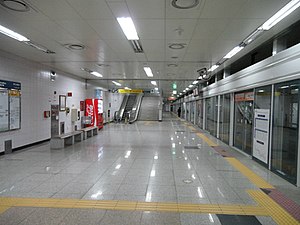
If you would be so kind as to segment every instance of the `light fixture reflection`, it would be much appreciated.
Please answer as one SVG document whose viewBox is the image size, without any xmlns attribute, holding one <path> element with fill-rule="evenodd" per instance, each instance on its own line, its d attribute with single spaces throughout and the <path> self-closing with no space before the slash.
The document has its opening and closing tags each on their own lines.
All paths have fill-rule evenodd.
<svg viewBox="0 0 300 225">
<path fill-rule="evenodd" d="M 156 171 L 154 170 L 152 170 L 150 174 L 150 177 L 155 177 Z"/>
<path fill-rule="evenodd" d="M 198 195 L 200 198 L 203 198 L 203 194 L 201 188 L 202 187 L 198 187 L 197 189 Z"/>
<path fill-rule="evenodd" d="M 97 198 L 103 194 L 103 192 L 102 191 L 98 191 L 98 192 L 92 195 L 91 196 L 92 199 L 99 199 Z"/>
<path fill-rule="evenodd" d="M 131 151 L 127 151 L 125 156 L 123 157 L 125 158 L 129 158 L 131 154 Z"/>
<path fill-rule="evenodd" d="M 117 168 L 117 170 L 121 168 L 121 164 L 118 164 L 115 168 L 116 170 Z"/>
</svg>

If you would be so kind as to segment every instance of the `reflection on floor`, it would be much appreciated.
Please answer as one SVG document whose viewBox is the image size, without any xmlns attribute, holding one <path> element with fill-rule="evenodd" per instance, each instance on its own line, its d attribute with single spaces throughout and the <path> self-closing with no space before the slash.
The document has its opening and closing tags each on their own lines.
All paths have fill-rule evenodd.
<svg viewBox="0 0 300 225">
<path fill-rule="evenodd" d="M 284 195 L 277 189 L 287 191 L 296 203 L 300 201 L 299 189 L 293 186 L 246 157 L 234 151 L 216 139 L 189 124 L 174 117 L 170 114 L 164 114 L 164 122 L 140 122 L 133 124 L 109 124 L 96 136 L 61 150 L 50 150 L 49 144 L 32 147 L 23 151 L 0 157 L 0 225 L 17 224 L 57 224 L 61 225 L 72 224 L 172 224 L 255 224 L 299 224 L 299 206 L 289 199 L 286 206 L 280 206 L 279 200 L 273 197 L 275 192 L 285 199 Z"/>
</svg>

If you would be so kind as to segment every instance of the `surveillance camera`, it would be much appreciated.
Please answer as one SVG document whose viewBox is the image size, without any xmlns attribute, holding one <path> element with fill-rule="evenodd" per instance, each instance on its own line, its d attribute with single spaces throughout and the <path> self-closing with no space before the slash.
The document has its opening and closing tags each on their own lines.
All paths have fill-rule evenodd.
<svg viewBox="0 0 300 225">
<path fill-rule="evenodd" d="M 52 76 L 56 76 L 56 75 L 55 71 L 50 71 L 51 75 Z"/>
<path fill-rule="evenodd" d="M 205 76 L 207 73 L 207 69 L 206 68 L 202 68 L 196 71 L 198 72 L 200 76 Z"/>
</svg>

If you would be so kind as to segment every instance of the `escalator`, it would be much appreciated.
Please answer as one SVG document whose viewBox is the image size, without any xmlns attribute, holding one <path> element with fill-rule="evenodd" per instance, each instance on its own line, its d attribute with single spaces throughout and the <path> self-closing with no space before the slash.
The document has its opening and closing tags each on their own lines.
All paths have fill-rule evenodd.
<svg viewBox="0 0 300 225">
<path fill-rule="evenodd" d="M 126 94 L 124 97 L 120 108 L 119 111 L 115 112 L 114 119 L 115 122 L 127 122 L 132 123 L 136 121 L 138 116 L 143 94 Z"/>
</svg>

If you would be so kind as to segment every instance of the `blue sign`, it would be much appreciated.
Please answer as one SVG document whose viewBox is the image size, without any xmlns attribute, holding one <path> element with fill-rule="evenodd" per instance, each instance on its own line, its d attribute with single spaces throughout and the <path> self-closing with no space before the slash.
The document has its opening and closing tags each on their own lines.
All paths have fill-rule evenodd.
<svg viewBox="0 0 300 225">
<path fill-rule="evenodd" d="M 21 83 L 17 82 L 9 81 L 0 80 L 0 87 L 4 88 L 9 89 L 21 90 Z"/>
</svg>

